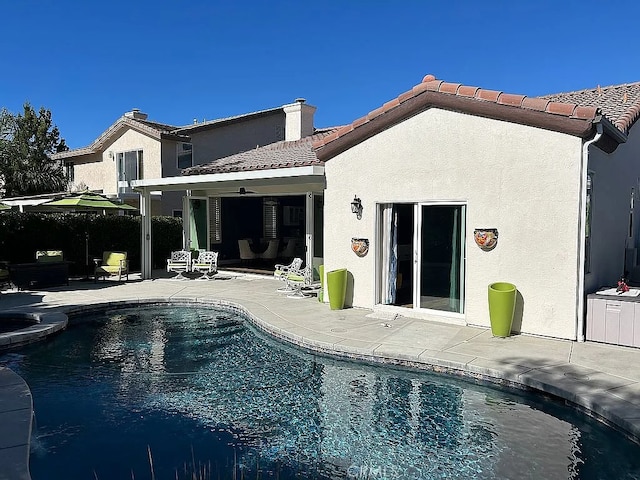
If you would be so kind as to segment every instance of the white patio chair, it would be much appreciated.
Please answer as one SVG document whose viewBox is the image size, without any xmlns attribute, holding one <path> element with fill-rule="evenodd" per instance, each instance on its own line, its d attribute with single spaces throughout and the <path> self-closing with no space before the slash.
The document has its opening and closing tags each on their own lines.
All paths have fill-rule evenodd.
<svg viewBox="0 0 640 480">
<path fill-rule="evenodd" d="M 274 278 L 281 280 L 286 283 L 286 277 L 288 273 L 295 271 L 300 271 L 303 261 L 301 258 L 294 258 L 292 262 L 288 265 L 280 264 L 276 264 L 274 272 Z M 276 290 L 282 293 L 286 292 L 289 293 L 295 291 L 287 285 L 284 287 L 282 287 Z"/>
<path fill-rule="evenodd" d="M 208 280 L 213 278 L 209 275 L 217 274 L 217 266 L 218 252 L 210 251 L 201 251 L 197 259 L 193 262 L 191 268 L 193 272 L 198 272 L 202 274 L 197 280 Z"/>
<path fill-rule="evenodd" d="M 171 252 L 171 257 L 167 261 L 167 272 L 175 272 L 178 274 L 171 278 L 175 279 L 188 279 L 183 274 L 190 271 L 191 267 L 191 251 L 180 250 L 182 251 L 175 251 Z"/>
<path fill-rule="evenodd" d="M 312 293 L 317 293 L 320 289 L 320 282 L 313 279 L 313 268 L 309 265 L 302 269 L 295 271 L 290 271 L 286 276 L 286 284 L 294 291 L 286 296 L 289 298 L 306 298 L 310 297 Z"/>
</svg>

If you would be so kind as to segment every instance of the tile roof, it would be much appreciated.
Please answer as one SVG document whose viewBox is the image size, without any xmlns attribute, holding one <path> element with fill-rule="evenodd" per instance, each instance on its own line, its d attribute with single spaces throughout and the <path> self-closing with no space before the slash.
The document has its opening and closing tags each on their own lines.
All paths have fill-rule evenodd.
<svg viewBox="0 0 640 480">
<path fill-rule="evenodd" d="M 274 113 L 283 112 L 283 107 L 275 107 L 277 108 L 272 108 L 223 118 L 193 124 L 180 127 L 175 127 L 175 133 L 185 134 L 189 134 L 194 131 L 198 131 L 225 124 L 241 120 L 245 120 L 251 117 L 259 117 L 272 114 Z"/>
<path fill-rule="evenodd" d="M 156 139 L 168 139 L 180 141 L 190 141 L 189 135 L 196 132 L 244 120 L 248 118 L 259 117 L 276 113 L 283 112 L 283 107 L 277 107 L 223 118 L 180 127 L 140 118 L 134 118 L 124 115 L 121 117 L 95 140 L 92 144 L 88 146 L 54 154 L 51 158 L 60 159 L 92 154 L 98 152 L 111 137 L 122 128 L 126 126 L 147 134 Z"/>
<path fill-rule="evenodd" d="M 245 171 L 320 165 L 324 163 L 319 161 L 312 146 L 314 142 L 318 141 L 336 131 L 340 127 L 332 127 L 323 129 L 316 129 L 316 134 L 294 141 L 280 141 L 240 153 L 217 159 L 209 163 L 188 168 L 182 171 L 182 175 L 196 175 Z"/>
<path fill-rule="evenodd" d="M 614 101 L 607 95 L 600 96 L 609 100 L 605 102 L 586 101 L 587 95 L 570 94 L 545 97 L 530 97 L 442 81 L 431 75 L 426 75 L 421 83 L 359 119 L 313 143 L 319 159 L 325 161 L 366 139 L 430 107 L 437 107 L 566 133 L 584 138 L 592 135 L 594 122 L 599 120 L 605 110 L 616 119 L 611 121 L 624 134 L 638 116 L 638 105 L 636 93 L 638 83 L 625 86 L 628 91 L 625 105 L 617 110 L 613 108 Z M 617 116 L 612 112 L 620 110 Z"/>
<path fill-rule="evenodd" d="M 583 106 L 587 106 L 600 108 L 604 116 L 616 126 L 622 133 L 627 133 L 630 128 L 640 116 L 640 82 L 602 87 L 598 86 L 595 88 L 571 92 L 545 95 L 538 98 L 556 102 L 571 103 Z"/>
<path fill-rule="evenodd" d="M 168 125 L 158 123 L 146 120 L 134 119 L 123 115 L 93 142 L 89 146 L 70 150 L 53 154 L 51 158 L 58 159 L 62 159 L 77 156 L 87 155 L 99 152 L 108 142 L 111 137 L 122 129 L 128 127 L 157 139 L 166 138 L 170 138 L 178 140 L 182 139 L 188 141 L 188 137 L 175 134 L 167 128 L 175 128 Z"/>
</svg>

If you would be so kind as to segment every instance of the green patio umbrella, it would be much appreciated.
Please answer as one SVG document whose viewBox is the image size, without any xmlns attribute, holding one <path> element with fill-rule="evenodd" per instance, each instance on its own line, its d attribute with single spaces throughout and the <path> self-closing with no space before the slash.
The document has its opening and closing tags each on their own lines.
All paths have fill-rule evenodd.
<svg viewBox="0 0 640 480">
<path fill-rule="evenodd" d="M 72 193 L 60 199 L 47 202 L 43 205 L 71 210 L 89 211 L 112 210 L 137 210 L 137 208 L 123 203 L 115 203 L 108 198 L 100 194 L 88 191 L 83 192 Z"/>
<path fill-rule="evenodd" d="M 115 203 L 103 195 L 89 191 L 83 191 L 85 192 L 71 193 L 62 198 L 45 203 L 44 205 L 72 211 L 78 211 L 86 213 L 94 211 L 119 210 L 138 210 L 137 208 L 123 203 Z M 87 275 L 86 279 L 89 279 L 89 234 L 85 231 L 85 266 Z"/>
</svg>

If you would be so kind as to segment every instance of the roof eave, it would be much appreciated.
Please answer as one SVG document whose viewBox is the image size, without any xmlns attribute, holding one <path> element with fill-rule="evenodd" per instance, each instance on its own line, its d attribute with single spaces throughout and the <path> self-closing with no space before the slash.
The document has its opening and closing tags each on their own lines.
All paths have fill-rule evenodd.
<svg viewBox="0 0 640 480">
<path fill-rule="evenodd" d="M 397 124 L 430 108 L 437 108 L 541 128 L 583 138 L 589 137 L 593 130 L 593 118 L 580 118 L 546 112 L 538 110 L 518 107 L 438 92 L 425 91 L 376 116 L 366 120 L 355 128 L 322 145 L 316 146 L 316 153 L 319 160 L 326 161 L 359 143 Z"/>
<path fill-rule="evenodd" d="M 623 132 L 615 125 L 603 115 L 600 115 L 593 123 L 600 123 L 603 127 L 603 131 L 604 135 L 594 144 L 599 148 L 606 153 L 611 153 L 615 151 L 619 145 L 626 142 L 628 137 L 626 133 Z"/>
</svg>

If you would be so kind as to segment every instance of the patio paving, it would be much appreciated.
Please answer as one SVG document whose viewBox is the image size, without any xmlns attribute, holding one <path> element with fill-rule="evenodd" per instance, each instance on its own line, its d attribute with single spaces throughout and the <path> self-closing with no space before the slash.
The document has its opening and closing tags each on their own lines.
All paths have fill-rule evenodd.
<svg viewBox="0 0 640 480">
<path fill-rule="evenodd" d="M 157 272 L 158 279 L 141 281 L 134 273 L 128 282 L 107 281 L 93 282 L 72 281 L 69 286 L 51 288 L 45 291 L 4 291 L 0 298 L 0 311 L 58 313 L 106 303 L 123 301 L 136 302 L 152 300 L 226 301 L 241 305 L 250 313 L 257 326 L 280 338 L 316 351 L 369 360 L 410 364 L 452 373 L 484 378 L 495 382 L 522 385 L 556 395 L 591 411 L 637 440 L 640 435 L 640 349 L 592 343 L 581 343 L 522 335 L 495 339 L 488 329 L 451 325 L 404 317 L 377 317 L 371 310 L 354 308 L 334 311 L 314 298 L 292 299 L 275 291 L 282 283 L 269 277 L 221 272 L 214 281 L 172 280 L 163 272 Z M 0 367 L 0 418 L 11 418 L 11 422 L 0 422 L 0 478 L 28 478 L 28 432 L 31 416 L 31 399 L 27 386 L 16 374 Z"/>
</svg>

